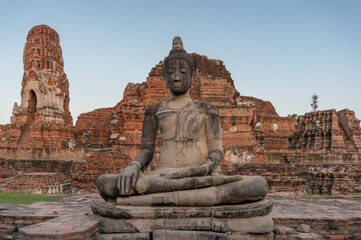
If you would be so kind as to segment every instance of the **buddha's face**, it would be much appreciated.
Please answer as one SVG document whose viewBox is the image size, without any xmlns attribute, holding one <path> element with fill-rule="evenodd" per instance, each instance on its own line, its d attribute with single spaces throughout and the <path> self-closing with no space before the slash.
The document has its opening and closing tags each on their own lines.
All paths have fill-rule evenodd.
<svg viewBox="0 0 361 240">
<path fill-rule="evenodd" d="M 193 78 L 192 71 L 191 73 L 190 67 L 187 61 L 183 59 L 175 59 L 168 62 L 165 67 L 165 73 L 164 75 L 167 88 L 175 95 L 183 95 L 188 92 L 188 91 L 191 86 Z"/>
</svg>

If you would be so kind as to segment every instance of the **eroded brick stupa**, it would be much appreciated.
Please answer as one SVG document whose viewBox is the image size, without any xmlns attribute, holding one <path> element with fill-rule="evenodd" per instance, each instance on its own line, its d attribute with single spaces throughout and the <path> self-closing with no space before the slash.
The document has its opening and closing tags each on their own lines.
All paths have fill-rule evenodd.
<svg viewBox="0 0 361 240">
<path fill-rule="evenodd" d="M 130 163 L 140 149 L 142 125 L 146 107 L 153 103 L 164 101 L 169 98 L 169 91 L 164 84 L 163 75 L 164 61 L 157 64 L 150 72 L 144 83 L 129 83 L 125 89 L 122 100 L 113 107 L 97 109 L 80 115 L 74 128 L 69 110 L 69 84 L 65 73 L 59 36 L 56 31 L 45 25 L 34 26 L 29 32 L 24 49 L 24 73 L 21 92 L 21 105 L 15 103 L 10 124 L 0 126 L 0 158 L 9 159 L 85 160 L 82 168 L 73 174 L 73 179 L 80 183 L 77 187 L 94 189 L 95 179 L 102 174 L 117 172 Z M 280 117 L 271 102 L 243 95 L 235 89 L 234 82 L 222 61 L 193 53 L 189 55 L 193 60 L 197 71 L 190 93 L 192 99 L 209 102 L 218 108 L 221 120 L 224 154 L 221 164 L 225 173 L 260 174 L 273 181 L 270 185 L 272 189 L 285 189 L 284 185 L 290 183 L 289 190 L 302 189 L 299 173 L 304 164 L 342 164 L 342 168 L 336 168 L 348 179 L 337 176 L 341 187 L 346 182 L 359 182 L 359 164 L 361 160 L 361 135 L 360 120 L 355 117 L 355 113 L 347 109 L 339 111 L 333 109 L 307 113 L 297 119 L 290 117 Z M 335 175 L 319 176 L 316 170 L 310 175 L 324 187 L 325 177 L 331 179 L 328 183 L 335 185 Z M 159 136 L 154 157 L 158 158 L 162 139 Z M 354 166 L 355 170 L 353 175 L 341 169 L 346 166 Z M 341 193 L 343 188 L 326 187 Z M 361 191 L 357 184 L 353 184 L 356 193 Z M 87 149 L 82 148 L 102 148 L 102 151 Z M 300 164 L 297 168 L 289 168 L 295 164 Z M 242 89 L 241 93 L 246 93 L 247 89 Z M 76 144 L 75 149 L 68 149 Z"/>
<path fill-rule="evenodd" d="M 218 108 L 220 113 L 224 148 L 224 162 L 239 164 L 250 163 L 263 163 L 265 159 L 264 149 L 287 149 L 289 145 L 288 140 L 294 132 L 296 119 L 288 117 L 280 117 L 270 102 L 255 98 L 241 95 L 235 88 L 231 75 L 220 60 L 215 60 L 193 53 L 191 57 L 195 63 L 197 73 L 190 91 L 191 99 L 210 102 Z M 129 83 L 124 91 L 123 98 L 115 107 L 94 110 L 93 112 L 81 114 L 76 124 L 77 138 L 77 143 L 90 147 L 107 147 L 112 146 L 114 150 L 120 151 L 134 158 L 140 146 L 141 132 L 145 108 L 150 104 L 167 100 L 170 94 L 165 85 L 162 74 L 165 63 L 161 62 L 150 71 L 145 83 L 137 84 Z M 162 139 L 158 138 L 159 147 Z"/>
<path fill-rule="evenodd" d="M 55 30 L 45 25 L 40 25 L 32 28 L 27 35 L 23 57 L 24 70 L 21 93 L 21 103 L 19 107 L 16 102 L 14 105 L 11 123 L 0 127 L 0 147 L 42 148 L 44 147 L 55 148 L 62 148 L 67 146 L 69 141 L 74 138 L 72 118 L 69 109 L 69 85 L 67 77 L 64 71 L 64 65 L 60 43 L 59 35 Z"/>
<path fill-rule="evenodd" d="M 210 102 L 218 108 L 221 119 L 222 133 L 224 148 L 223 164 L 254 164 L 273 163 L 277 164 L 310 162 L 328 163 L 326 162 L 341 163 L 345 162 L 354 163 L 360 160 L 360 130 L 359 122 L 352 111 L 346 109 L 338 112 L 333 110 L 308 113 L 304 116 L 300 116 L 296 125 L 297 118 L 288 117 L 280 117 L 271 103 L 257 98 L 241 95 L 236 89 L 231 75 L 220 60 L 215 60 L 193 53 L 191 57 L 195 63 L 197 72 L 190 93 L 192 99 Z M 167 100 L 169 96 L 169 92 L 164 83 L 162 74 L 165 63 L 161 62 L 150 71 L 145 82 L 139 84 L 129 83 L 125 89 L 122 100 L 115 107 L 98 109 L 80 115 L 76 124 L 77 144 L 87 147 L 111 147 L 115 151 L 119 151 L 133 158 L 139 150 L 144 112 L 149 104 Z M 159 138 L 156 146 L 161 146 L 161 139 Z"/>
</svg>

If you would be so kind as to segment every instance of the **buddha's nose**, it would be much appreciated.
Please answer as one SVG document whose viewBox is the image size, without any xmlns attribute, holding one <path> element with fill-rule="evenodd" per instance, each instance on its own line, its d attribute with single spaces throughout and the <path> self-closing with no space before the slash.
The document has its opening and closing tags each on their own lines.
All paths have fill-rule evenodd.
<svg viewBox="0 0 361 240">
<path fill-rule="evenodd" d="M 174 82 L 178 82 L 181 81 L 181 78 L 179 73 L 176 73 L 174 78 Z"/>
</svg>

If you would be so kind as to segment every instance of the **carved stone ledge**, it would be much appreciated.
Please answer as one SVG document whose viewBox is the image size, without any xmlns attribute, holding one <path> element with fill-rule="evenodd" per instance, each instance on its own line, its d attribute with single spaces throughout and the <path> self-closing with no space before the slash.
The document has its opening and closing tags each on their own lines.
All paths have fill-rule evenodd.
<svg viewBox="0 0 361 240">
<path fill-rule="evenodd" d="M 192 218 L 196 217 L 199 218 L 203 217 L 224 218 L 248 218 L 267 215 L 272 211 L 272 203 L 268 198 L 260 201 L 250 203 L 235 205 L 230 205 L 206 207 L 190 207 L 156 206 L 151 207 L 125 206 L 116 205 L 114 202 L 108 202 L 100 200 L 94 201 L 90 204 L 93 212 L 102 216 L 112 218 L 130 219 L 139 218 L 143 219 L 166 218 L 181 218 L 185 217 Z"/>
<path fill-rule="evenodd" d="M 145 207 L 123 206 L 116 205 L 115 202 L 106 202 L 102 200 L 92 202 L 91 207 L 94 213 L 93 220 L 99 221 L 99 230 L 105 240 L 108 234 L 131 234 L 146 233 L 153 234 L 156 230 L 189 231 L 207 231 L 211 233 L 222 233 L 234 237 L 233 235 L 238 233 L 247 234 L 259 234 L 263 235 L 272 234 L 273 228 L 273 221 L 270 213 L 272 209 L 272 203 L 268 198 L 260 201 L 245 204 L 205 207 L 184 207 L 162 206 Z M 220 237 L 216 234 L 215 237 Z"/>
</svg>

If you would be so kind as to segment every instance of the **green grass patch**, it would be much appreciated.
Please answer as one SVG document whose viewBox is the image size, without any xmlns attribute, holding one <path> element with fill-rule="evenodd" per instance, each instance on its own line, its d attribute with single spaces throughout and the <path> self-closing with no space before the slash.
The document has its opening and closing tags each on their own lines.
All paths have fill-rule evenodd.
<svg viewBox="0 0 361 240">
<path fill-rule="evenodd" d="M 42 201 L 59 198 L 64 196 L 56 195 L 36 195 L 21 193 L 15 193 L 1 192 L 0 190 L 0 204 L 27 204 Z"/>
<path fill-rule="evenodd" d="M 354 201 L 359 202 L 361 203 L 361 199 L 355 198 L 346 198 L 346 200 Z"/>
</svg>

